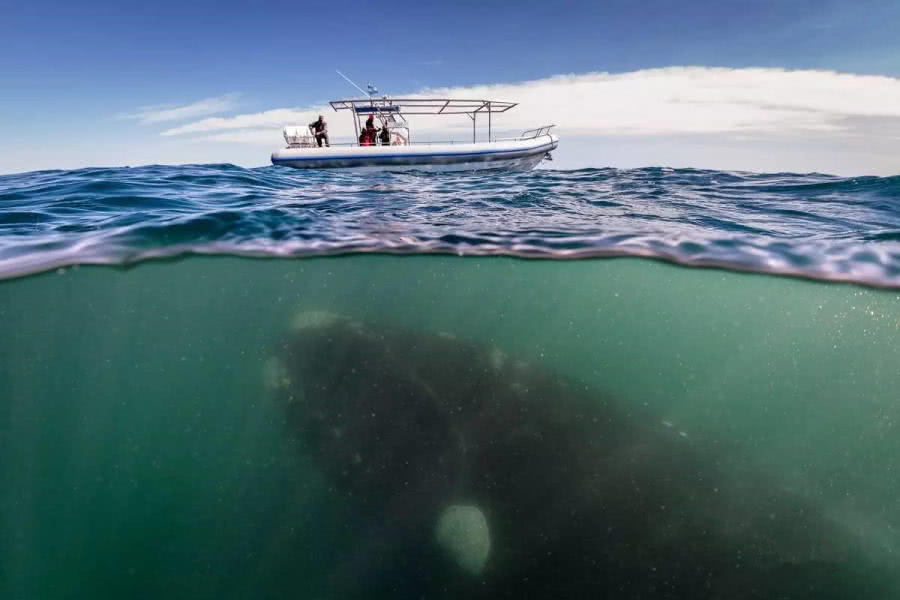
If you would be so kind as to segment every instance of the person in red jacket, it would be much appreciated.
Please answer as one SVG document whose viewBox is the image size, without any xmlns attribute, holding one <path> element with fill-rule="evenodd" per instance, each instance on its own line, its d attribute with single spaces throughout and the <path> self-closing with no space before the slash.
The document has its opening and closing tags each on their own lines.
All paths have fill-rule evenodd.
<svg viewBox="0 0 900 600">
<path fill-rule="evenodd" d="M 367 140 L 367 145 L 375 145 L 376 140 L 376 136 L 377 130 L 374 124 L 374 115 L 370 114 L 365 124 L 364 132 L 366 136 Z"/>
</svg>

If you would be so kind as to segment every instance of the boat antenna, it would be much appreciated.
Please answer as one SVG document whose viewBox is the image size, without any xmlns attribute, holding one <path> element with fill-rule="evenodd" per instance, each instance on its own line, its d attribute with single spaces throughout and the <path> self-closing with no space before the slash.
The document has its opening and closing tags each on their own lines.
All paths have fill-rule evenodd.
<svg viewBox="0 0 900 600">
<path fill-rule="evenodd" d="M 371 93 L 367 92 L 351 80 L 348 77 L 338 70 L 335 71 L 344 79 L 358 90 L 367 96 L 371 97 Z M 369 87 L 371 88 L 371 84 Z"/>
</svg>

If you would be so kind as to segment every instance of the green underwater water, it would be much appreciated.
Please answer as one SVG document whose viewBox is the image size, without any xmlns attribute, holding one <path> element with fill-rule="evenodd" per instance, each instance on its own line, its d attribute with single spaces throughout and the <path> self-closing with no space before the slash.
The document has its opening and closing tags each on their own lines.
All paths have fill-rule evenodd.
<svg viewBox="0 0 900 600">
<path fill-rule="evenodd" d="M 639 259 L 557 261 L 435 256 L 356 255 L 313 259 L 253 259 L 206 257 L 143 263 L 131 268 L 82 267 L 0 282 L 0 598 L 165 597 L 329 598 L 328 569 L 354 541 L 344 506 L 329 500 L 328 485 L 295 439 L 282 407 L 264 388 L 264 369 L 298 310 L 325 310 L 365 320 L 477 341 L 588 383 L 632 407 L 637 418 L 665 422 L 686 439 L 720 439 L 776 487 L 797 493 L 860 537 L 859 555 L 892 567 L 900 550 L 900 401 L 900 296 L 899 292 L 710 269 L 690 269 Z"/>
</svg>

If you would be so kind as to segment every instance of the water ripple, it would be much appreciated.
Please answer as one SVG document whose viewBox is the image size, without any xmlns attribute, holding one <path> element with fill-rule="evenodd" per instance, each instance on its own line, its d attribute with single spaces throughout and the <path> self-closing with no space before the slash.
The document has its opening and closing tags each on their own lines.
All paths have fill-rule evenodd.
<svg viewBox="0 0 900 600">
<path fill-rule="evenodd" d="M 266 256 L 298 256 L 357 252 L 440 253 L 556 258 L 608 256 L 642 256 L 687 264 L 796 275 L 900 288 L 900 177 L 841 178 L 818 174 L 759 174 L 682 169 L 592 169 L 500 174 L 396 174 L 362 175 L 334 172 L 305 172 L 273 167 L 246 170 L 232 165 L 189 165 L 24 173 L 0 177 L 0 279 L 75 264 L 124 264 L 151 258 L 191 253 Z"/>
</svg>

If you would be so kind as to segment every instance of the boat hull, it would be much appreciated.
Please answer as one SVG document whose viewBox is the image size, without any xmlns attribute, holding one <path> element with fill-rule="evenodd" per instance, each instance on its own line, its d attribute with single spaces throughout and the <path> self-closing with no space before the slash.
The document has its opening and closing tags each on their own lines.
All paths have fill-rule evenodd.
<svg viewBox="0 0 900 600">
<path fill-rule="evenodd" d="M 356 171 L 473 171 L 499 169 L 508 170 L 528 170 L 537 166 L 558 144 L 558 137 L 548 134 L 532 139 L 463 144 L 427 144 L 408 146 L 335 147 L 311 148 L 286 148 L 275 151 L 271 156 L 272 164 L 302 169 L 344 169 Z"/>
</svg>

